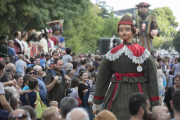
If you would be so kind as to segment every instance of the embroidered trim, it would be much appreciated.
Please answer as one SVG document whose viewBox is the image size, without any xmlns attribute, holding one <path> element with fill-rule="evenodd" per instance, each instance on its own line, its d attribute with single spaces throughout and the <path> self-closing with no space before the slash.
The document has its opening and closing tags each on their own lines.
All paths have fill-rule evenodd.
<svg viewBox="0 0 180 120">
<path fill-rule="evenodd" d="M 132 59 L 132 62 L 136 64 L 140 64 L 144 63 L 145 60 L 151 55 L 149 51 L 146 49 L 145 50 L 141 56 L 139 57 L 134 56 L 132 51 L 128 49 L 128 48 L 125 44 L 124 47 L 117 51 L 117 52 L 113 54 L 112 55 L 111 50 L 107 52 L 109 53 L 106 54 L 106 59 L 111 60 L 109 61 L 114 61 L 120 57 L 124 52 L 126 56 L 130 59 Z"/>
</svg>

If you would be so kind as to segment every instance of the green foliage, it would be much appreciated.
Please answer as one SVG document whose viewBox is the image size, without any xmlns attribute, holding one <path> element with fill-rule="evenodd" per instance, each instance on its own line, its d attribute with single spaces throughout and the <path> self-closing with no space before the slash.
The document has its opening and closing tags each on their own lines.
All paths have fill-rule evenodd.
<svg viewBox="0 0 180 120">
<path fill-rule="evenodd" d="M 111 37 L 114 35 L 118 38 L 117 28 L 117 24 L 120 18 L 115 17 L 113 13 L 113 8 L 106 4 L 105 0 L 97 0 L 97 4 L 93 5 L 89 0 L 1 0 L 0 3 L 0 35 L 9 35 L 14 40 L 13 33 L 17 30 L 22 31 L 24 30 L 28 31 L 32 29 L 36 29 L 38 31 L 42 30 L 41 29 L 49 27 L 46 23 L 53 20 L 64 19 L 64 31 L 63 37 L 65 37 L 66 43 L 66 47 L 72 47 L 72 52 L 79 53 L 77 52 L 88 53 L 94 53 L 97 49 L 98 44 L 99 46 L 99 41 L 101 37 Z M 164 36 L 167 30 L 167 37 L 170 37 L 173 33 L 175 37 L 176 32 L 173 27 L 169 28 L 169 26 L 173 26 L 177 27 L 178 23 L 176 22 L 172 12 L 167 6 L 162 8 L 158 8 L 154 9 L 151 13 L 155 15 L 161 29 L 161 36 Z M 158 48 L 160 44 L 163 44 L 163 47 L 167 48 L 169 43 L 170 44 L 172 43 L 162 37 L 155 37 L 153 41 L 153 45 Z"/>
<path fill-rule="evenodd" d="M 175 50 L 178 50 L 176 51 L 180 52 L 180 46 L 179 48 L 180 42 L 180 32 L 179 30 L 175 37 L 173 41 L 173 43 Z"/>
</svg>

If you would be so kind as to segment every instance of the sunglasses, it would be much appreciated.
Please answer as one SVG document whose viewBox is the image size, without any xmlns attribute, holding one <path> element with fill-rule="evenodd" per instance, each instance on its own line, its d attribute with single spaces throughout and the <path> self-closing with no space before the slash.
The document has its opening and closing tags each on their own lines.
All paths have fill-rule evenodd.
<svg viewBox="0 0 180 120">
<path fill-rule="evenodd" d="M 28 118 L 27 117 L 27 115 L 25 114 L 18 114 L 20 115 L 12 116 L 8 119 L 11 120 L 16 120 L 17 118 L 21 120 L 22 119 Z"/>
<path fill-rule="evenodd" d="M 30 72 L 27 74 L 34 75 L 32 74 L 36 75 L 36 73 L 34 72 Z"/>
</svg>

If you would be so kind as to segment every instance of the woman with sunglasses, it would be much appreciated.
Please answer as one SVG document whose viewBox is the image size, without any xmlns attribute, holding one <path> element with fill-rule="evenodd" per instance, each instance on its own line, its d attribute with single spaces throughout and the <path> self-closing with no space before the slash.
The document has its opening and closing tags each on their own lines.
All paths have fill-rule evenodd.
<svg viewBox="0 0 180 120">
<path fill-rule="evenodd" d="M 26 74 L 28 74 L 34 77 L 35 73 L 32 67 L 30 67 L 26 69 Z"/>
</svg>

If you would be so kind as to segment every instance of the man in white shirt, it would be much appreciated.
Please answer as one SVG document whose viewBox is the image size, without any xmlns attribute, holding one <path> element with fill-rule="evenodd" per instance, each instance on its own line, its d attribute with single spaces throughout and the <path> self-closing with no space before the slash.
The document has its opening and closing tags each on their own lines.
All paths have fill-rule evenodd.
<svg viewBox="0 0 180 120">
<path fill-rule="evenodd" d="M 21 53 L 18 57 L 18 62 L 17 60 L 15 64 L 16 68 L 16 72 L 17 74 L 21 74 L 23 77 L 25 74 L 25 73 L 27 66 L 25 62 L 23 60 L 24 57 Z"/>
</svg>

